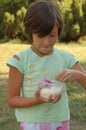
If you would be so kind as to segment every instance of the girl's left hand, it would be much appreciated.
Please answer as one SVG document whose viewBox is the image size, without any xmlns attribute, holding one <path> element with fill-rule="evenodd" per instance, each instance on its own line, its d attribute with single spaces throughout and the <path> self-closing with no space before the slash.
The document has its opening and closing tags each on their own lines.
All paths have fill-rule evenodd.
<svg viewBox="0 0 86 130">
<path fill-rule="evenodd" d="M 76 80 L 78 80 L 80 78 L 81 74 L 82 73 L 78 70 L 72 69 L 65 69 L 62 71 L 57 75 L 56 75 L 55 79 L 61 82 L 70 82 Z"/>
</svg>

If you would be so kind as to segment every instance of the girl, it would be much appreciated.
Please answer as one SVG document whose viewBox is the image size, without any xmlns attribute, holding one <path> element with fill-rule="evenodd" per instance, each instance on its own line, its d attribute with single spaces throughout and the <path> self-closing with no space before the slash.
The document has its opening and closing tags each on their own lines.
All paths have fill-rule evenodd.
<svg viewBox="0 0 86 130">
<path fill-rule="evenodd" d="M 66 89 L 66 82 L 70 82 L 75 80 L 78 82 L 86 89 L 86 71 L 82 68 L 77 59 L 73 55 L 68 52 L 54 48 L 55 43 L 56 43 L 60 36 L 63 29 L 63 21 L 58 5 L 54 1 L 52 2 L 45 0 L 43 1 L 39 0 L 31 5 L 28 9 L 24 20 L 25 30 L 27 34 L 29 41 L 31 44 L 31 46 L 25 50 L 18 53 L 13 56 L 7 61 L 7 65 L 9 66 L 10 70 L 9 69 L 8 94 L 8 103 L 10 107 L 15 108 L 15 114 L 18 122 L 20 122 L 20 126 L 21 130 L 69 130 L 69 124 L 70 116 L 68 103 L 68 99 Z M 56 95 L 54 99 L 51 98 L 51 96 L 48 98 L 42 98 L 38 89 L 38 81 L 43 78 L 47 78 L 50 80 L 57 80 L 61 82 L 65 83 L 65 88 L 61 95 Z"/>
</svg>

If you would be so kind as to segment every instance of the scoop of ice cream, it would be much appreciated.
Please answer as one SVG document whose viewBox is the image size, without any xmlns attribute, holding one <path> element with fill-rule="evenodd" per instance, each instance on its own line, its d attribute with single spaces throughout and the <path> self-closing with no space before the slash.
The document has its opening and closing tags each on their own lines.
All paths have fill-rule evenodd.
<svg viewBox="0 0 86 130">
<path fill-rule="evenodd" d="M 51 95 L 52 95 L 52 99 L 55 98 L 55 95 L 60 94 L 62 89 L 61 87 L 53 87 L 49 88 L 43 87 L 45 88 L 42 88 L 40 92 L 40 96 L 45 97 L 43 98 L 47 98 Z"/>
<path fill-rule="evenodd" d="M 45 88 L 45 87 L 41 89 L 40 94 L 41 97 L 47 98 L 51 95 L 50 88 Z"/>
<path fill-rule="evenodd" d="M 59 85 L 57 82 L 46 79 L 43 79 L 39 81 L 38 86 L 40 90 L 40 96 L 46 98 L 47 98 L 51 95 L 52 95 L 52 99 L 55 98 L 56 95 L 61 93 L 63 88 L 63 83 L 59 83 Z"/>
</svg>

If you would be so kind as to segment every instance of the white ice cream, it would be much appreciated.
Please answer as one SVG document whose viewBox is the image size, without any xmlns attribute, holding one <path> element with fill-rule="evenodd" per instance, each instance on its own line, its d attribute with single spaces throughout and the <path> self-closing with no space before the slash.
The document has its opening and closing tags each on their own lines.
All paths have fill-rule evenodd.
<svg viewBox="0 0 86 130">
<path fill-rule="evenodd" d="M 56 86 L 50 88 L 46 87 L 42 88 L 40 92 L 40 96 L 46 98 L 48 98 L 51 94 L 53 99 L 57 93 L 58 94 L 61 93 L 62 89 L 62 87 L 54 87 Z"/>
</svg>

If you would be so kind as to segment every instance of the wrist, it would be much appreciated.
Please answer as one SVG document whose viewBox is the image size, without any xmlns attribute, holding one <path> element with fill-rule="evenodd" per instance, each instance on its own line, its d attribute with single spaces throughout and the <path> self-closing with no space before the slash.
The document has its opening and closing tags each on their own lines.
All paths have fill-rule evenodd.
<svg viewBox="0 0 86 130">
<path fill-rule="evenodd" d="M 79 71 L 78 70 L 78 74 L 77 81 L 81 81 L 86 79 L 86 73 Z"/>
<path fill-rule="evenodd" d="M 35 98 L 35 100 L 37 104 L 41 104 L 46 103 L 44 101 L 39 99 Z"/>
<path fill-rule="evenodd" d="M 86 75 L 86 74 L 82 73 L 84 72 L 78 71 L 78 76 L 77 80 L 81 79 L 82 77 Z"/>
</svg>

